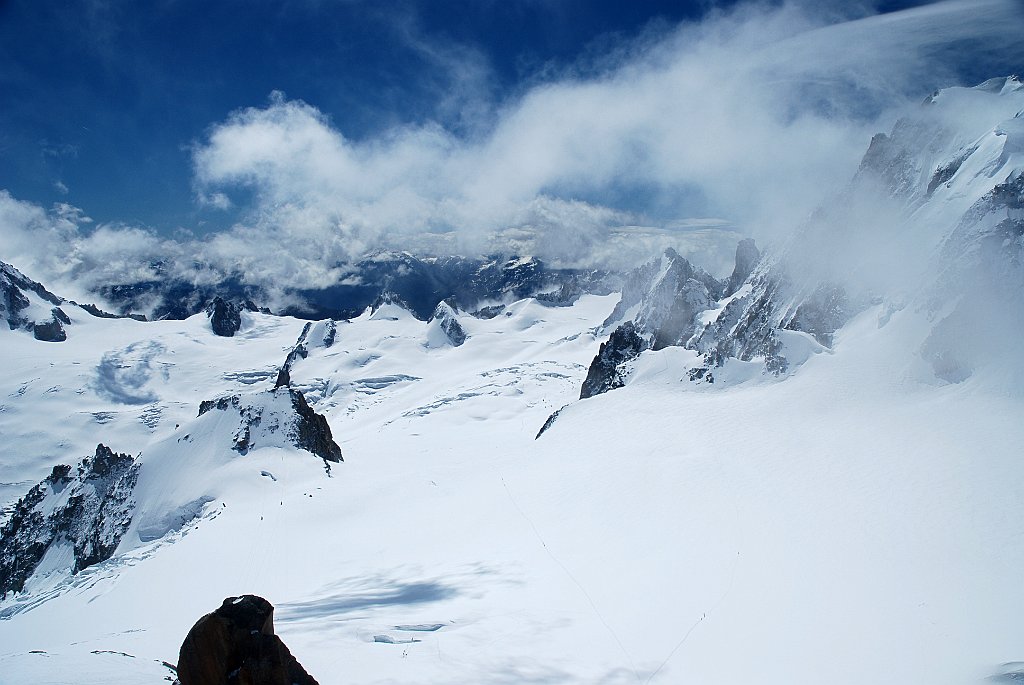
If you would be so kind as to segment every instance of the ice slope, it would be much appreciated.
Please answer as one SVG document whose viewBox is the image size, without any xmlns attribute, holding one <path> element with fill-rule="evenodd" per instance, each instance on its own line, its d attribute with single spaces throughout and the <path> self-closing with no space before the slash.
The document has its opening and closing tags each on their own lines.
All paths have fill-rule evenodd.
<svg viewBox="0 0 1024 685">
<path fill-rule="evenodd" d="M 677 347 L 642 353 L 624 389 L 574 403 L 599 341 L 590 333 L 609 315 L 617 298 L 587 296 L 572 307 L 548 307 L 523 299 L 490 321 L 456 315 L 468 338 L 461 347 L 432 346 L 430 325 L 398 311 L 338 323 L 333 346 L 314 346 L 290 368 L 292 382 L 329 421 L 347 459 L 327 477 L 320 460 L 292 449 L 214 450 L 198 461 L 186 448 L 166 474 L 167 487 L 210 494 L 201 518 L 165 538 L 126 545 L 120 555 L 44 591 L 0 603 L 0 683 L 105 683 L 161 681 L 191 623 L 229 595 L 254 591 L 275 603 L 277 632 L 321 683 L 976 683 L 1022 657 L 1018 619 L 1024 606 L 1024 467 L 1021 457 L 1023 394 L 982 372 L 955 386 L 939 382 L 915 352 L 930 326 L 918 312 L 868 310 L 838 332 L 832 352 L 813 355 L 782 383 L 756 372 L 723 386 L 693 385 L 683 375 L 689 351 Z M 199 401 L 244 388 L 269 388 L 303 323 L 251 313 L 234 339 L 215 338 L 202 316 L 181 322 L 104 321 L 86 325 L 62 346 L 46 346 L 14 332 L 0 340 L 15 365 L 0 380 L 0 429 L 8 445 L 3 480 L 38 481 L 55 461 L 84 456 L 101 436 L 115 449 L 145 453 L 191 429 Z M 551 411 L 569 404 L 539 440 L 533 437 Z"/>
</svg>

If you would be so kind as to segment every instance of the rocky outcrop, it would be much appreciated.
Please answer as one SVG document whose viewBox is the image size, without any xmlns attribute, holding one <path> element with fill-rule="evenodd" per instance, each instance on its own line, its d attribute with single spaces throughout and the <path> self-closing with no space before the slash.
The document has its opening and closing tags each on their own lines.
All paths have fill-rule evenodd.
<svg viewBox="0 0 1024 685">
<path fill-rule="evenodd" d="M 692 381 L 715 382 L 714 370 L 733 358 L 743 361 L 763 360 L 765 373 L 779 376 L 791 368 L 779 330 L 807 332 L 821 344 L 830 347 L 833 335 L 857 310 L 861 303 L 851 303 L 844 289 L 836 284 L 795 282 L 782 258 L 763 258 L 753 241 L 748 239 L 737 245 L 735 269 L 724 286 L 671 250 L 628 275 L 621 300 L 604 326 L 628 319 L 618 326 L 593 360 L 580 397 L 588 397 L 624 385 L 626 373 L 622 366 L 645 350 L 679 346 L 701 353 L 702 363 L 686 371 Z"/>
<path fill-rule="evenodd" d="M 0 261 L 0 314 L 7 323 L 11 330 L 22 329 L 32 332 L 35 339 L 46 342 L 63 342 L 68 337 L 63 325 L 70 324 L 71 320 L 60 306 L 66 302 L 49 291 L 39 283 L 28 278 L 15 268 Z"/>
<path fill-rule="evenodd" d="M 275 384 L 275 389 L 290 386 L 291 380 L 291 369 L 294 363 L 299 359 L 305 359 L 308 355 L 308 351 L 305 344 L 306 338 L 312 326 L 312 322 L 307 322 L 304 326 L 295 344 L 288 354 L 279 371 Z M 333 334 L 330 342 L 333 342 Z"/>
<path fill-rule="evenodd" d="M 625 278 L 621 299 L 603 325 L 605 329 L 614 327 L 608 341 L 602 344 L 590 367 L 581 392 L 581 400 L 624 385 L 625 377 L 621 365 L 635 358 L 644 350 L 687 345 L 703 330 L 699 315 L 712 307 L 723 291 L 723 285 L 708 273 L 692 264 L 672 249 L 667 249 L 661 256 L 637 268 Z"/>
<path fill-rule="evenodd" d="M 539 439 L 542 435 L 550 429 L 561 414 L 568 404 L 550 414 L 535 436 L 535 440 Z"/>
<path fill-rule="evenodd" d="M 274 631 L 273 618 L 274 607 L 266 600 L 256 595 L 243 595 L 225 599 L 219 608 L 199 619 L 189 632 L 180 648 L 177 669 L 180 685 L 317 685 L 317 681 L 305 671 Z"/>
<path fill-rule="evenodd" d="M 291 380 L 291 369 L 298 360 L 308 357 L 310 347 L 317 348 L 330 348 L 335 342 L 337 334 L 337 324 L 332 320 L 328 320 L 314 323 L 308 321 L 304 326 L 295 344 L 287 356 L 279 371 L 275 385 L 275 388 L 290 386 Z"/>
<path fill-rule="evenodd" d="M 624 380 L 621 367 L 624 363 L 636 358 L 643 350 L 649 348 L 647 342 L 638 335 L 632 322 L 626 322 L 613 331 L 608 341 L 602 344 L 596 357 L 592 361 L 582 387 L 580 399 L 585 399 L 623 386 Z"/>
<path fill-rule="evenodd" d="M 422 318 L 415 313 L 413 307 L 406 302 L 401 296 L 389 290 L 385 290 L 378 295 L 370 305 L 371 317 L 379 319 L 396 319 L 395 310 L 402 310 L 410 314 L 416 318 Z"/>
<path fill-rule="evenodd" d="M 215 335 L 226 337 L 232 337 L 241 329 L 241 312 L 246 311 L 254 312 L 259 310 L 257 306 L 249 300 L 241 301 L 228 301 L 217 295 L 204 309 L 211 322 L 211 328 Z"/>
<path fill-rule="evenodd" d="M 246 395 L 231 395 L 201 402 L 198 417 L 217 411 L 219 420 L 226 420 L 232 427 L 232 449 L 242 454 L 258 447 L 293 447 L 307 451 L 327 462 L 343 462 L 341 450 L 334 440 L 329 426 L 325 417 L 317 413 L 309 406 L 301 392 L 289 387 L 278 387 L 273 390 Z"/>
<path fill-rule="evenodd" d="M 456 311 L 449 303 L 442 301 L 437 306 L 429 321 L 430 325 L 430 332 L 439 334 L 431 337 L 443 339 L 446 343 L 456 347 L 460 346 L 468 339 L 465 331 L 459 322 Z"/>
<path fill-rule="evenodd" d="M 616 326 L 627 320 L 632 320 L 638 332 L 652 341 L 659 340 L 669 344 L 675 344 L 667 341 L 680 338 L 684 330 L 692 328 L 692 323 L 676 304 L 681 296 L 691 301 L 686 307 L 691 310 L 699 306 L 710 306 L 710 302 L 719 298 L 723 289 L 722 284 L 701 268 L 694 266 L 670 247 L 662 255 L 630 272 L 624 280 L 621 297 L 613 311 L 601 326 L 606 329 Z"/>
<path fill-rule="evenodd" d="M 68 338 L 65 330 L 62 324 L 70 324 L 70 319 L 60 307 L 54 307 L 51 311 L 51 316 L 50 320 L 41 322 L 33 322 L 32 327 L 33 334 L 36 339 L 45 342 L 63 342 Z"/>
<path fill-rule="evenodd" d="M 84 459 L 75 469 L 66 465 L 57 465 L 46 479 L 34 487 L 16 504 L 12 517 L 0 531 L 0 595 L 21 590 L 46 556 L 49 570 L 70 570 L 73 574 L 111 557 L 131 523 L 134 506 L 133 493 L 138 477 L 139 466 L 130 455 L 116 453 L 100 443 L 93 457 Z"/>
<path fill-rule="evenodd" d="M 754 270 L 761 258 L 761 254 L 753 239 L 748 238 L 740 241 L 737 245 L 734 270 L 726 284 L 723 296 L 727 297 L 737 292 Z"/>
<path fill-rule="evenodd" d="M 307 403 L 302 393 L 296 390 L 290 389 L 290 394 L 293 408 L 300 419 L 295 422 L 292 436 L 295 446 L 322 458 L 326 462 L 339 462 L 343 461 L 341 449 L 334 440 L 328 422 L 324 416 L 315 412 Z"/>
</svg>

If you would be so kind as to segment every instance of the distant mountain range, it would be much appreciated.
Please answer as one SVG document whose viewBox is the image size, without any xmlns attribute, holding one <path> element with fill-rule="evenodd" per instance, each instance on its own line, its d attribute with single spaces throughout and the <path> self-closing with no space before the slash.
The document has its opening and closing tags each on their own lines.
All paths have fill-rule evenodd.
<svg viewBox="0 0 1024 685">
<path fill-rule="evenodd" d="M 429 642 L 432 673 L 472 682 L 618 682 L 634 652 L 655 675 L 696 628 L 707 631 L 707 660 L 735 652 L 734 637 L 754 622 L 756 636 L 813 662 L 828 641 L 827 673 L 848 669 L 864 683 L 860 643 L 810 631 L 839 603 L 888 645 L 912 635 L 929 642 L 913 663 L 927 668 L 961 617 L 960 591 L 982 616 L 969 627 L 990 644 L 1013 641 L 1020 554 L 1013 540 L 993 554 L 986 536 L 1011 535 L 1020 516 L 1020 336 L 1024 329 L 1024 84 L 1011 77 L 938 92 L 870 144 L 851 184 L 778 246 L 739 242 L 732 274 L 720 280 L 671 249 L 628 273 L 552 268 L 531 257 L 420 257 L 399 251 L 368 254 L 334 287 L 289 292 L 294 306 L 271 312 L 265 293 L 233 278 L 203 287 L 175 279 L 105 285 L 95 295 L 116 313 L 69 301 L 0 261 L 0 341 L 7 363 L 0 385 L 0 597 L 0 672 L 30 683 L 54 668 L 38 652 L 66 650 L 72 668 L 82 669 L 100 654 L 148 655 L 146 677 L 169 677 L 161 645 L 224 596 L 257 590 L 282 596 L 283 622 L 320 673 L 342 643 L 356 666 L 399 682 L 406 655 Z M 573 675 L 525 669 L 554 636 L 558 660 L 578 646 L 589 651 Z M 477 650 L 496 641 L 530 658 L 500 674 Z M 936 571 L 954 555 L 975 583 Z M 1015 654 L 1004 654 L 1003 682 L 1020 679 Z M 719 633 L 703 621 L 721 606 L 730 630 Z M 1003 574 L 980 580 L 970 567 L 977 557 Z M 998 666 L 965 647 L 958 664 Z M 110 665 L 98 678 L 121 683 Z"/>
</svg>

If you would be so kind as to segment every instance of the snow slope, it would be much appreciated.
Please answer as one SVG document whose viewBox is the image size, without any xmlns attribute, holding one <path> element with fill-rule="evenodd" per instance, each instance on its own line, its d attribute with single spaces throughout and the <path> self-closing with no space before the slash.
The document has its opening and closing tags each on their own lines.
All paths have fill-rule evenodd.
<svg viewBox="0 0 1024 685">
<path fill-rule="evenodd" d="M 572 307 L 549 307 L 524 299 L 489 321 L 456 314 L 468 337 L 462 347 L 433 346 L 431 325 L 395 310 L 338 323 L 333 346 L 315 346 L 291 367 L 292 384 L 327 418 L 346 458 L 328 477 L 319 458 L 279 445 L 237 454 L 214 429 L 201 449 L 167 450 L 160 446 L 194 428 L 199 401 L 232 392 L 267 389 L 302 329 L 302 321 L 248 313 L 236 338 L 216 338 L 202 315 L 183 322 L 86 321 L 64 345 L 45 345 L 20 332 L 1 333 L 13 369 L 0 380 L 0 426 L 9 448 L 2 481 L 35 482 L 54 464 L 88 455 L 98 440 L 162 465 L 166 488 L 209 496 L 198 519 L 158 540 L 126 540 L 116 557 L 71 577 L 64 575 L 0 604 L 0 683 L 134 683 L 164 679 L 189 626 L 226 596 L 253 591 L 275 603 L 277 632 L 321 683 L 868 683 L 976 683 L 1022 655 L 1017 622 L 1024 600 L 1019 570 L 1024 564 L 1024 467 L 1020 462 L 1022 396 L 982 373 L 956 385 L 941 384 L 914 351 L 929 327 L 921 315 L 902 309 L 881 325 L 880 308 L 868 310 L 839 332 L 832 353 L 814 355 L 783 383 L 759 374 L 723 387 L 692 384 L 682 376 L 690 351 L 674 347 L 642 354 L 626 388 L 574 403 L 599 341 L 589 332 L 609 315 L 617 298 L 587 296 Z M 533 437 L 552 410 L 569 405 L 539 440 Z"/>
<path fill-rule="evenodd" d="M 1024 369 L 1017 350 L 1023 321 L 1021 127 L 1024 87 L 1013 78 L 939 92 L 919 113 L 873 141 L 851 195 L 824 211 L 820 234 L 806 229 L 808 280 L 779 300 L 765 261 L 725 300 L 686 309 L 671 340 L 623 361 L 622 388 L 576 400 L 609 323 L 644 314 L 642 298 L 586 295 L 569 307 L 522 298 L 485 320 L 444 305 L 425 323 L 391 296 L 350 321 L 315 323 L 245 311 L 235 337 L 216 337 L 206 316 L 156 322 L 80 317 L 63 344 L 40 343 L 22 326 L 0 331 L 5 373 L 0 375 L 0 525 L 16 500 L 60 462 L 74 464 L 102 443 L 140 464 L 133 519 L 112 558 L 72 575 L 68 548 L 52 545 L 24 590 L 0 602 L 0 683 L 134 683 L 169 679 L 181 640 L 196 619 L 233 594 L 258 593 L 275 604 L 277 632 L 321 683 L 564 683 L 963 684 L 1023 679 L 1024 552 Z M 346 460 L 331 467 L 271 429 L 285 425 L 294 398 L 284 381 L 326 418 Z M 716 325 L 729 349 L 748 341 L 750 350 L 696 376 L 704 350 L 677 346 L 687 325 Z M 818 277 L 842 274 L 865 295 L 836 315 Z M 719 291 L 688 276 L 666 280 L 664 308 L 677 306 L 679 294 Z M 777 375 L 766 364 L 765 339 L 791 363 Z M 220 410 L 200 414 L 200 401 L 239 396 Z M 813 294 L 808 326 L 786 326 Z M 238 419 L 249 406 L 266 424 Z M 745 320 L 753 332 L 743 340 L 734 324 Z"/>
</svg>

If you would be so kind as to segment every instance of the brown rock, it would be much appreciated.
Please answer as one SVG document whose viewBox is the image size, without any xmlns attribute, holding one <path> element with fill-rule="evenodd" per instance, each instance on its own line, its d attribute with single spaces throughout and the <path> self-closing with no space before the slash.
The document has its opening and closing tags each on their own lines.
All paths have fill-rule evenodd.
<svg viewBox="0 0 1024 685">
<path fill-rule="evenodd" d="M 219 609 L 202 617 L 190 630 L 181 647 L 178 663 L 178 677 L 181 685 L 318 685 L 316 680 L 303 669 L 274 631 L 273 622 L 273 606 L 266 600 L 253 594 L 226 598 Z"/>
</svg>

